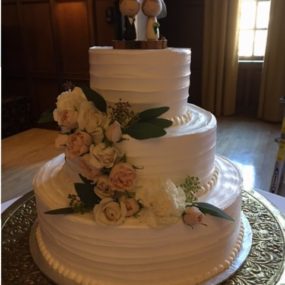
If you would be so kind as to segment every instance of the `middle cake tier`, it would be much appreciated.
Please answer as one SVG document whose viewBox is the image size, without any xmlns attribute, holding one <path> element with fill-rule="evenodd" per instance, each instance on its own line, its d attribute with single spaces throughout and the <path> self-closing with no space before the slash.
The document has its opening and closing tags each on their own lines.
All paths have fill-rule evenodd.
<svg viewBox="0 0 285 285">
<path fill-rule="evenodd" d="M 158 138 L 142 140 L 137 140 L 125 134 L 122 141 L 116 145 L 118 149 L 127 156 L 127 161 L 137 169 L 137 175 L 141 181 L 158 178 L 165 179 L 170 179 L 177 185 L 181 184 L 187 176 L 199 178 L 201 185 L 207 185 L 213 178 L 215 171 L 216 122 L 216 118 L 209 112 L 197 106 L 191 104 L 187 104 L 188 111 L 191 112 L 191 120 L 187 122 L 176 122 L 173 127 L 168 128 L 165 136 Z M 71 175 L 76 176 L 81 172 L 77 162 L 67 158 L 67 163 L 70 167 Z M 79 182 L 81 180 L 78 176 Z"/>
</svg>

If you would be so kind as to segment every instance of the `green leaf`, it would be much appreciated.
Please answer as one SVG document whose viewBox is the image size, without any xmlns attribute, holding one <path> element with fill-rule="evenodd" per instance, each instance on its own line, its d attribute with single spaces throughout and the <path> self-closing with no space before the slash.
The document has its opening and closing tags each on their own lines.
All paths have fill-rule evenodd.
<svg viewBox="0 0 285 285">
<path fill-rule="evenodd" d="M 51 110 L 48 110 L 44 112 L 41 114 L 39 119 L 38 122 L 40 124 L 53 122 L 54 121 L 53 114 L 53 109 L 49 109 Z"/>
<path fill-rule="evenodd" d="M 137 122 L 130 127 L 124 130 L 125 133 L 136 139 L 140 140 L 158 137 L 164 136 L 166 133 L 166 131 L 162 128 L 159 126 L 157 126 L 147 122 Z"/>
<path fill-rule="evenodd" d="M 202 202 L 198 202 L 193 204 L 193 206 L 195 206 L 199 208 L 202 213 L 211 215 L 217 217 L 225 219 L 230 221 L 234 221 L 234 219 L 223 211 L 215 206 L 208 203 Z"/>
<path fill-rule="evenodd" d="M 95 194 L 94 189 L 94 185 L 90 184 L 76 183 L 74 184 L 77 194 L 82 202 L 86 208 L 93 208 L 96 204 L 100 203 L 101 199 Z"/>
<path fill-rule="evenodd" d="M 106 113 L 107 111 L 107 104 L 104 98 L 98 93 L 87 86 L 82 86 L 84 87 L 81 87 L 85 95 L 88 100 L 88 101 L 92 101 L 99 111 Z"/>
<path fill-rule="evenodd" d="M 154 118 L 149 120 L 148 120 L 145 122 L 158 126 L 162 128 L 167 128 L 171 126 L 172 125 L 172 121 L 166 119 L 160 118 Z"/>
<path fill-rule="evenodd" d="M 157 107 L 159 108 L 154 108 L 143 111 L 138 114 L 139 118 L 143 120 L 148 120 L 154 118 L 155 118 L 161 115 L 169 110 L 169 107 Z"/>
<path fill-rule="evenodd" d="M 46 211 L 45 214 L 57 215 L 62 214 L 72 214 L 74 213 L 74 209 L 71 207 L 67 207 L 65 208 L 60 208 L 52 210 Z"/>
</svg>

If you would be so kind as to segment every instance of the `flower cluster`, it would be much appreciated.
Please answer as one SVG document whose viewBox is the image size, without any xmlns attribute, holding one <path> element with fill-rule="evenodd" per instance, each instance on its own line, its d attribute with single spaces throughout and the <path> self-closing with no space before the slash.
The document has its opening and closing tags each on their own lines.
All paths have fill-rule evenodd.
<svg viewBox="0 0 285 285">
<path fill-rule="evenodd" d="M 119 225 L 125 222 L 127 218 L 135 217 L 152 227 L 157 227 L 175 223 L 182 218 L 185 224 L 192 226 L 203 224 L 204 213 L 232 220 L 227 214 L 211 205 L 197 202 L 196 194 L 201 187 L 197 177 L 187 177 L 181 185 L 177 186 L 169 179 L 156 178 L 145 180 L 139 179 L 136 167 L 128 162 L 127 154 L 121 151 L 120 144 L 124 139 L 125 134 L 137 139 L 147 139 L 162 136 L 166 134 L 165 128 L 171 126 L 172 122 L 159 116 L 168 111 L 168 107 L 162 107 L 151 109 L 135 114 L 131 109 L 129 103 L 121 101 L 108 109 L 107 103 L 101 95 L 89 89 L 84 92 L 78 86 L 60 94 L 57 99 L 56 108 L 53 112 L 54 119 L 59 125 L 61 132 L 56 139 L 56 146 L 63 149 L 67 160 L 76 169 L 83 182 L 74 184 L 76 194 L 69 194 L 68 199 L 70 200 L 69 207 L 51 210 L 45 213 L 52 214 L 66 214 L 92 212 L 96 223 L 103 225 Z"/>
<path fill-rule="evenodd" d="M 53 113 L 54 118 L 62 130 L 56 139 L 56 146 L 63 149 L 65 153 L 66 159 L 76 164 L 78 170 L 81 176 L 92 185 L 92 189 L 100 201 L 98 204 L 94 203 L 94 215 L 96 222 L 106 224 L 118 224 L 123 222 L 126 217 L 134 215 L 140 209 L 139 205 L 133 198 L 129 198 L 130 193 L 134 191 L 137 178 L 136 168 L 127 162 L 125 154 L 120 151 L 118 145 L 122 138 L 122 130 L 119 121 L 114 121 L 112 113 L 104 112 L 100 111 L 95 105 L 93 101 L 88 100 L 81 88 L 75 87 L 74 89 L 62 93 L 57 99 L 56 108 Z"/>
</svg>

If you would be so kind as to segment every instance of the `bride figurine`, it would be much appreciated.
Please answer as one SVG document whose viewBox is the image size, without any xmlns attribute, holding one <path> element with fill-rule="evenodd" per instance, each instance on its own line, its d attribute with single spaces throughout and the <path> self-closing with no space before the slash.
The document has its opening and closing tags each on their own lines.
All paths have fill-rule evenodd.
<svg viewBox="0 0 285 285">
<path fill-rule="evenodd" d="M 159 28 L 159 24 L 157 20 L 157 18 L 161 13 L 163 9 L 163 4 L 161 0 L 144 0 L 142 4 L 142 10 L 144 14 L 144 15 L 148 17 L 146 27 L 146 36 L 147 40 L 158 40 L 160 37 Z"/>
<path fill-rule="evenodd" d="M 122 15 L 125 16 L 125 22 L 124 39 L 127 40 L 136 40 L 137 37 L 136 32 L 135 21 L 135 17 L 138 13 L 140 9 L 140 4 L 138 0 L 120 0 L 119 3 L 119 8 Z"/>
</svg>

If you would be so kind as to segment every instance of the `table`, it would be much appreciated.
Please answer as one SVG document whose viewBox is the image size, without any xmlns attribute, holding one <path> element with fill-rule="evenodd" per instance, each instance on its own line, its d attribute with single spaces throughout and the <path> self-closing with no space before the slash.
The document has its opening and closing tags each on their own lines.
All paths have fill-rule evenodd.
<svg viewBox="0 0 285 285">
<path fill-rule="evenodd" d="M 54 145 L 54 142 L 58 132 L 53 130 L 34 128 L 9 137 L 2 140 L 2 193 L 1 201 L 4 202 L 27 193 L 33 189 L 32 184 L 33 178 L 40 167 L 40 166 L 53 157 L 61 153 L 61 151 L 57 150 Z"/>
</svg>

